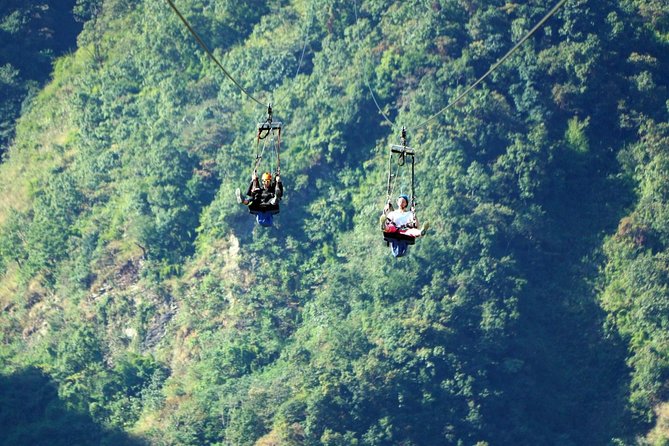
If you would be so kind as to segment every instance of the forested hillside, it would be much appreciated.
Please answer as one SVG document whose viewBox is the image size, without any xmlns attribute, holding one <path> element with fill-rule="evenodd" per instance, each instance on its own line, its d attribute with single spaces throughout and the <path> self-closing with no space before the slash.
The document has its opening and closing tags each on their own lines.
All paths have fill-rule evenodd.
<svg viewBox="0 0 669 446">
<path fill-rule="evenodd" d="M 80 6 L 75 7 L 75 0 L 54 1 L 38 0 L 4 0 L 0 5 L 0 156 L 4 153 L 12 138 L 15 121 L 21 112 L 50 76 L 53 59 L 76 48 L 76 37 L 82 27 L 76 23 L 85 20 Z"/>
<path fill-rule="evenodd" d="M 0 444 L 350 445 L 669 445 L 669 5 L 657 0 L 568 1 L 532 37 L 461 101 L 437 115 L 522 38 L 555 4 L 537 1 L 409 0 L 173 0 L 238 85 L 231 81 L 198 44 L 166 0 L 79 0 L 71 2 L 20 2 L 68 16 L 59 21 L 77 40 L 70 54 L 52 58 L 69 46 L 58 38 L 51 53 L 21 38 L 30 16 L 11 2 L 0 7 L 0 92 L 0 139 L 10 144 L 0 167 L 0 396 Z M 404 258 L 393 258 L 381 237 L 378 221 L 385 202 L 389 144 L 398 144 L 402 125 L 408 128 L 408 144 L 416 150 L 417 213 L 431 227 Z M 282 124 L 281 173 L 286 193 L 272 228 L 259 227 L 233 193 L 248 186 L 256 155 L 256 124 L 265 120 L 268 102 Z M 409 192 L 410 178 L 399 174 L 395 190 Z M 4 42 L 25 46 L 23 61 Z"/>
</svg>

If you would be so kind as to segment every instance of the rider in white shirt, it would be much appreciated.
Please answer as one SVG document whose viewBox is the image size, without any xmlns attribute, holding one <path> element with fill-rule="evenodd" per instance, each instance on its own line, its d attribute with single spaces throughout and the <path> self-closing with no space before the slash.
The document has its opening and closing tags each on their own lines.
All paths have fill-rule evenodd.
<svg viewBox="0 0 669 446">
<path fill-rule="evenodd" d="M 414 213 L 413 210 L 406 210 L 410 199 L 407 195 L 403 194 L 398 197 L 397 202 L 398 210 L 392 210 L 392 205 L 388 202 L 384 210 L 385 220 L 385 232 L 396 232 L 413 237 L 420 237 L 427 228 L 418 229 L 418 222 Z"/>
</svg>

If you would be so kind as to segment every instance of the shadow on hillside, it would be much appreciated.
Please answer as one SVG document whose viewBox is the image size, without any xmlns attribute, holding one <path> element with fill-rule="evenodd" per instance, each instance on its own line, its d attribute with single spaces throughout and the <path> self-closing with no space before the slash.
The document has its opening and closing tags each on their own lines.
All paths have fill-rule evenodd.
<svg viewBox="0 0 669 446">
<path fill-rule="evenodd" d="M 579 444 L 600 445 L 610 444 L 611 439 L 632 436 L 633 424 L 626 406 L 629 392 L 629 371 L 625 365 L 626 347 L 614 334 L 605 332 L 604 323 L 606 315 L 597 302 L 598 284 L 604 259 L 601 248 L 605 235 L 613 233 L 631 198 L 631 193 L 606 173 L 616 170 L 615 160 L 599 159 L 573 167 L 565 188 L 556 188 L 556 194 L 546 200 L 547 220 L 542 248 L 519 253 L 524 269 L 529 272 L 526 298 L 521 300 L 517 339 L 512 353 L 523 361 L 524 369 L 509 387 L 508 397 L 523 402 L 524 411 L 517 414 L 498 414 L 502 423 L 524 426 L 529 422 L 533 432 L 539 433 L 536 441 L 546 444 L 575 445 Z M 509 436 L 508 444 L 523 440 L 525 434 L 520 430 Z M 604 173 L 592 175 L 591 171 Z"/>
<path fill-rule="evenodd" d="M 56 384 L 47 376 L 38 369 L 30 368 L 11 375 L 0 375 L 0 445 L 63 446 L 93 445 L 118 446 L 140 446 L 146 444 L 140 440 L 132 438 L 122 431 L 108 429 L 95 422 L 88 414 L 75 412 L 67 408 L 64 402 L 58 397 Z"/>
</svg>

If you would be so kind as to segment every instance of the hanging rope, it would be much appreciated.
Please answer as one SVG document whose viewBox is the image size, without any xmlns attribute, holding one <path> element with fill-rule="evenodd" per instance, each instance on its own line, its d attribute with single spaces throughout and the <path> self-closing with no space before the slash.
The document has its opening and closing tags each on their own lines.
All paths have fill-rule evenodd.
<svg viewBox="0 0 669 446">
<path fill-rule="evenodd" d="M 390 167 L 389 172 L 388 194 L 386 202 L 390 202 L 392 193 L 393 189 L 394 190 L 400 176 L 400 167 L 404 165 L 398 160 L 394 175 L 392 172 L 392 167 Z M 392 151 L 390 157 L 390 163 L 392 166 Z M 403 175 L 404 170 L 401 174 Z"/>
<path fill-rule="evenodd" d="M 414 182 L 415 178 L 415 155 L 412 155 L 411 172 L 411 204 L 410 202 L 411 208 L 410 208 L 415 214 L 416 201 L 415 190 L 415 186 Z"/>
<path fill-rule="evenodd" d="M 256 149 L 256 159 L 254 167 L 254 172 L 257 171 L 258 166 L 268 144 L 272 146 L 272 154 L 276 155 L 277 163 L 277 168 L 275 172 L 277 175 L 280 174 L 280 151 L 281 129 L 282 131 L 281 123 L 273 123 L 273 112 L 272 105 L 270 103 L 267 109 L 267 117 L 264 123 L 258 125 L 256 137 L 256 145 L 258 148 L 260 144 L 260 140 L 263 140 L 263 146 L 262 153 L 258 154 L 258 149 Z M 270 162 L 270 172 L 273 171 L 272 160 Z"/>
<path fill-rule="evenodd" d="M 281 129 L 279 129 L 277 139 L 277 143 L 275 149 L 276 153 L 277 165 L 276 174 L 280 176 L 280 153 L 281 133 Z"/>
<path fill-rule="evenodd" d="M 389 156 L 389 171 L 386 203 L 390 203 L 390 198 L 395 186 L 399 179 L 404 178 L 406 170 L 402 169 L 400 176 L 400 168 L 406 165 L 406 158 L 411 156 L 411 198 L 410 203 L 413 210 L 415 207 L 415 185 L 414 181 L 415 177 L 415 151 L 406 145 L 406 129 L 403 127 L 401 135 L 401 150 L 397 149 L 398 146 L 392 146 Z M 392 165 L 393 153 L 398 153 L 397 164 L 395 174 L 392 173 Z M 403 189 L 400 189 L 400 193 L 403 193 Z M 399 185 L 402 185 L 401 180 Z"/>
<path fill-rule="evenodd" d="M 264 138 L 260 138 L 257 140 L 263 139 L 263 144 L 261 154 L 257 154 L 254 166 L 254 172 L 257 172 L 257 170 L 268 146 L 271 147 L 272 155 L 269 162 L 269 172 L 273 172 L 278 175 L 280 172 L 280 131 L 270 130 L 271 133 Z M 275 171 L 273 165 L 273 161 L 275 157 L 278 165 Z"/>
<path fill-rule="evenodd" d="M 171 0 L 167 0 L 168 3 L 184 24 L 199 44 L 205 51 L 207 55 L 211 58 L 222 71 L 245 95 L 258 104 L 264 107 L 266 105 L 257 99 L 252 95 L 240 84 L 232 76 L 223 66 L 204 42 L 177 8 Z"/>
<path fill-rule="evenodd" d="M 277 159 L 277 170 L 278 168 L 278 153 L 274 132 L 272 132 L 272 135 L 270 141 L 270 145 L 272 148 L 272 157 L 269 164 L 270 170 L 268 171 L 273 172 L 276 174 L 276 171 L 273 166 L 275 156 Z"/>
<path fill-rule="evenodd" d="M 260 138 L 258 134 L 256 149 L 256 155 L 253 172 L 257 172 L 258 166 L 259 166 L 265 152 L 267 145 L 267 140 L 263 138 Z M 262 150 L 258 150 L 260 147 L 260 140 L 263 139 Z"/>
</svg>

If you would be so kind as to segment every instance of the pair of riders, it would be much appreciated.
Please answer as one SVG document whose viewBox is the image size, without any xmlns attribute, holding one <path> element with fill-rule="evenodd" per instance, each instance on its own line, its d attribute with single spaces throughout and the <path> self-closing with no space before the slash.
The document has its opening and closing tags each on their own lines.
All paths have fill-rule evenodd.
<svg viewBox="0 0 669 446">
<path fill-rule="evenodd" d="M 274 179 L 269 172 L 262 173 L 262 182 L 259 182 L 256 170 L 254 171 L 246 195 L 250 198 L 242 198 L 240 189 L 238 187 L 235 192 L 238 203 L 248 206 L 251 213 L 256 215 L 257 222 L 262 226 L 272 226 L 273 220 L 272 216 L 279 212 L 279 202 L 283 194 L 283 186 L 279 171 Z"/>
<path fill-rule="evenodd" d="M 384 239 L 390 244 L 392 252 L 395 257 L 400 257 L 406 254 L 409 245 L 414 243 L 415 239 L 424 235 L 430 224 L 425 223 L 421 230 L 413 208 L 407 209 L 409 202 L 409 197 L 405 194 L 401 194 L 396 201 L 398 209 L 394 210 L 390 201 L 386 204 L 381 219 L 382 227 L 384 234 Z M 283 195 L 283 185 L 278 171 L 275 179 L 268 171 L 262 174 L 262 183 L 258 178 L 257 174 L 254 170 L 246 195 L 250 198 L 243 198 L 238 187 L 235 192 L 238 203 L 248 206 L 251 213 L 255 214 L 258 223 L 262 226 L 271 226 L 273 222 L 272 216 L 279 212 L 279 202 Z"/>
</svg>

